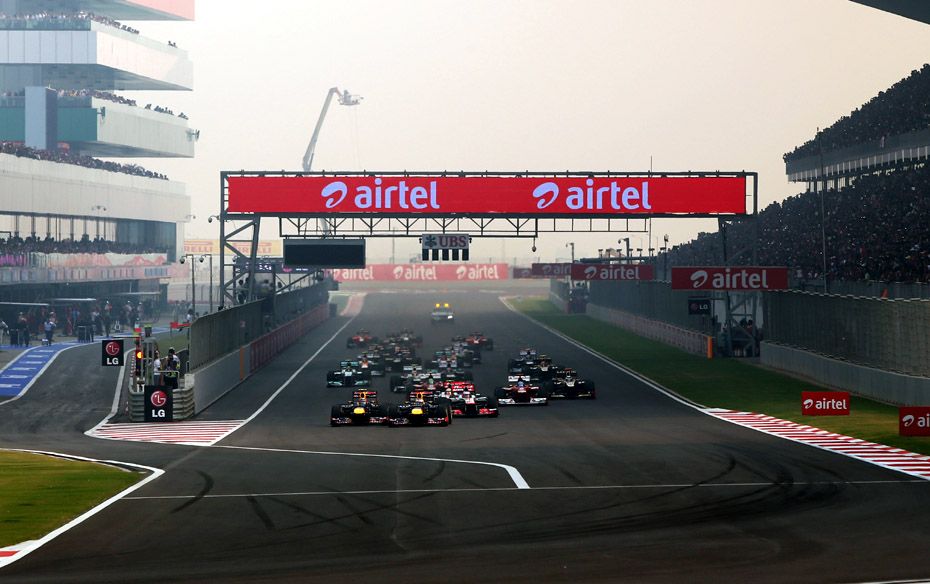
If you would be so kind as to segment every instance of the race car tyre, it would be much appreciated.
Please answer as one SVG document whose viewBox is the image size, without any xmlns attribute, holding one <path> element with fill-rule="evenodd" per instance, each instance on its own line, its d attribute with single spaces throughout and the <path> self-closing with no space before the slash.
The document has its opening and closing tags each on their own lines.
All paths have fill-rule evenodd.
<svg viewBox="0 0 930 584">
<path fill-rule="evenodd" d="M 494 390 L 494 397 L 497 398 L 504 398 L 508 395 L 504 389 L 499 387 Z"/>
<path fill-rule="evenodd" d="M 331 426 L 337 426 L 336 419 L 344 416 L 340 406 L 332 406 L 331 411 L 331 417 L 330 422 Z"/>
</svg>

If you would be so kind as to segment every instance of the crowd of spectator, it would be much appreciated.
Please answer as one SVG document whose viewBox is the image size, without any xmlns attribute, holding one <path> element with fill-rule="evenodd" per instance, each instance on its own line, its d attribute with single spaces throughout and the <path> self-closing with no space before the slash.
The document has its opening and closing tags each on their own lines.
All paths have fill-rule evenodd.
<svg viewBox="0 0 930 584">
<path fill-rule="evenodd" d="M 77 89 L 67 90 L 61 89 L 56 91 L 59 99 L 80 98 L 92 97 L 134 107 L 138 106 L 137 101 L 113 93 L 92 89 Z M 5 98 L 19 99 L 21 101 L 1 105 L 17 106 L 22 107 L 23 103 L 21 100 L 25 97 L 25 90 L 11 91 L 0 92 L 0 99 Z M 174 116 L 174 110 L 149 103 L 144 109 L 166 114 Z M 187 120 L 188 116 L 182 111 L 177 117 Z"/>
<path fill-rule="evenodd" d="M 70 30 L 89 21 L 97 22 L 133 34 L 139 34 L 138 30 L 123 24 L 116 20 L 108 17 L 84 11 L 69 13 L 58 13 L 46 11 L 33 13 L 8 15 L 0 12 L 0 28 L 7 29 L 15 29 Z"/>
<path fill-rule="evenodd" d="M 826 275 L 829 280 L 869 280 L 887 282 L 930 282 L 930 188 L 930 164 L 918 168 L 900 169 L 861 177 L 850 186 L 834 191 L 824 192 L 826 259 Z M 806 192 L 772 204 L 759 213 L 758 263 L 762 265 L 783 265 L 792 268 L 800 279 L 818 280 L 823 277 L 823 243 L 821 233 L 821 197 L 819 193 Z M 719 265 L 723 260 L 720 233 L 701 233 L 693 242 L 674 247 L 669 253 L 669 265 Z M 753 227 L 747 222 L 728 228 L 728 248 L 735 251 L 752 246 Z M 752 262 L 751 254 L 738 258 L 739 263 L 745 265 Z"/>
<path fill-rule="evenodd" d="M 92 157 L 72 153 L 65 149 L 47 150 L 39 150 L 28 147 L 20 142 L 0 142 L 0 154 L 9 154 L 15 156 L 75 165 L 84 167 L 164 180 L 169 180 L 166 175 L 148 170 L 138 164 L 128 164 L 102 160 Z"/>
<path fill-rule="evenodd" d="M 930 127 L 930 64 L 924 64 L 922 68 L 914 71 L 907 77 L 899 81 L 829 127 L 823 130 L 813 139 L 785 154 L 783 158 L 788 162 L 820 154 L 821 144 L 824 152 L 879 140 L 879 146 L 883 147 L 885 138 Z"/>
<path fill-rule="evenodd" d="M 99 237 L 91 239 L 88 234 L 84 234 L 81 239 L 56 239 L 50 236 L 40 237 L 31 235 L 24 238 L 12 233 L 7 239 L 0 238 L 0 254 L 35 253 L 84 253 L 97 254 L 110 253 L 131 254 L 154 253 L 166 253 L 166 248 L 150 245 L 110 241 Z"/>
</svg>

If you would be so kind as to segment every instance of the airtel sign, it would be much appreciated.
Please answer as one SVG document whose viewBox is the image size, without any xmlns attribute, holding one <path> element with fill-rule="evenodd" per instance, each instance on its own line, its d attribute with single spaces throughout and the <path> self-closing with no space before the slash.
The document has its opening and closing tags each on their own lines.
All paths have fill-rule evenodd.
<svg viewBox="0 0 930 584">
<path fill-rule="evenodd" d="M 903 436 L 930 436 L 930 407 L 924 406 L 899 407 L 899 434 Z"/>
<path fill-rule="evenodd" d="M 597 216 L 674 214 L 729 215 L 746 213 L 747 176 L 617 176 L 613 175 L 563 176 L 449 176 L 430 174 L 417 176 L 397 175 L 304 175 L 291 176 L 228 176 L 228 211 L 238 213 L 303 214 L 311 215 L 378 213 L 397 216 L 422 215 L 438 216 L 464 214 L 487 216 L 501 215 L 558 216 Z"/>
<path fill-rule="evenodd" d="M 652 265 L 642 264 L 590 264 L 574 263 L 571 269 L 571 279 L 585 281 L 630 280 L 654 280 L 654 270 Z"/>
<path fill-rule="evenodd" d="M 675 290 L 723 290 L 746 291 L 771 290 L 783 290 L 788 288 L 788 267 L 720 267 L 673 267 L 671 275 L 671 287 Z"/>
<path fill-rule="evenodd" d="M 531 266 L 531 271 L 532 275 L 548 278 L 553 278 L 568 277 L 571 273 L 572 263 L 533 263 Z"/>
<path fill-rule="evenodd" d="M 809 416 L 825 416 L 850 415 L 850 396 L 849 392 L 804 391 L 802 394 L 802 415 Z"/>
</svg>

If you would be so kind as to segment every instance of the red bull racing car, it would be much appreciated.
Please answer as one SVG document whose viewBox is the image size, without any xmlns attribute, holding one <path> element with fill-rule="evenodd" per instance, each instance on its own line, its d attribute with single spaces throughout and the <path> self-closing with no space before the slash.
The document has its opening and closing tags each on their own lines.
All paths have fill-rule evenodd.
<svg viewBox="0 0 930 584">
<path fill-rule="evenodd" d="M 412 391 L 404 403 L 390 407 L 388 417 L 388 425 L 392 427 L 409 426 L 448 426 L 452 420 L 452 414 L 449 404 L 435 403 L 433 391 Z"/>
<path fill-rule="evenodd" d="M 330 422 L 331 426 L 360 425 L 383 425 L 388 423 L 389 418 L 387 408 L 379 404 L 377 398 L 377 392 L 372 390 L 355 390 L 351 402 L 332 406 Z"/>
</svg>

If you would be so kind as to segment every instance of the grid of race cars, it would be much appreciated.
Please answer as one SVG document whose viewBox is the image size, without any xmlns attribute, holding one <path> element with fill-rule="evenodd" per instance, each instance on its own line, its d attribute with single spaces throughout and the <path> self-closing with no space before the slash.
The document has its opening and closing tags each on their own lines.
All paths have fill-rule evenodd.
<svg viewBox="0 0 930 584">
<path fill-rule="evenodd" d="M 489 391 L 475 386 L 472 369 L 481 365 L 483 352 L 494 350 L 493 340 L 480 332 L 454 336 L 448 344 L 431 351 L 423 351 L 423 337 L 408 329 L 378 337 L 366 330 L 359 330 L 346 340 L 347 348 L 361 350 L 354 359 L 341 360 L 335 368 L 327 372 L 326 385 L 331 388 L 351 388 L 352 394 L 348 401 L 332 406 L 330 420 L 331 426 L 364 425 L 383 425 L 392 427 L 421 426 L 446 427 L 456 418 L 497 418 L 503 406 L 546 406 L 551 399 L 596 399 L 595 382 L 580 377 L 572 367 L 554 364 L 551 358 L 531 348 L 522 349 L 508 360 L 506 376 L 502 372 L 500 385 Z M 390 392 L 404 394 L 406 400 L 399 404 L 382 404 L 373 385 L 373 378 L 387 378 Z"/>
</svg>

